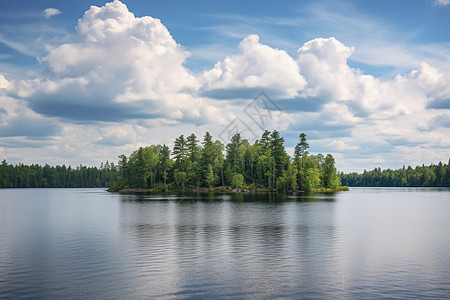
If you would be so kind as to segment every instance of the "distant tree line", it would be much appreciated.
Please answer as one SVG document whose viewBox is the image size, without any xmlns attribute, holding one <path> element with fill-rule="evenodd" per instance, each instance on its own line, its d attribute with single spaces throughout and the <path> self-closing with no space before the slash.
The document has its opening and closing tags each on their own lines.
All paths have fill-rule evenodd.
<svg viewBox="0 0 450 300">
<path fill-rule="evenodd" d="M 365 171 L 361 174 L 355 173 L 343 174 L 345 173 L 340 173 L 342 184 L 357 187 L 450 187 L 450 158 L 448 164 L 444 164 L 441 162 L 427 166 L 418 166 L 414 168 L 410 166 L 395 170 L 388 169 L 386 170 L 381 170 L 381 168 L 376 168 L 371 171 Z"/>
<path fill-rule="evenodd" d="M 41 166 L 36 164 L 26 165 L 20 163 L 16 165 L 8 164 L 4 159 L 0 166 L 0 188 L 79 188 L 102 187 L 108 187 L 118 179 L 118 171 L 116 166 L 112 163 L 107 162 L 101 164 L 100 168 L 95 167 L 77 166 L 75 169 L 70 166 L 66 167 L 65 165 L 59 166 L 49 166 L 48 164 Z"/>
<path fill-rule="evenodd" d="M 284 145 L 284 139 L 277 130 L 272 132 L 266 130 L 258 140 L 251 144 L 238 133 L 234 135 L 229 143 L 225 145 L 219 140 L 214 141 L 210 133 L 206 132 L 201 143 L 194 133 L 186 137 L 182 135 L 175 139 L 173 149 L 165 145 L 152 145 L 135 150 L 130 156 L 120 155 L 118 166 L 120 174 L 118 180 L 110 187 L 117 190 L 131 188 L 140 188 L 156 190 L 179 190 L 195 188 L 223 189 L 232 188 L 283 190 L 302 190 L 309 191 L 321 189 L 337 189 L 342 185 L 335 167 L 335 161 L 332 155 L 312 155 L 307 151 L 309 147 L 304 133 L 299 134 L 299 141 L 295 148 L 293 158 L 287 154 Z"/>
</svg>

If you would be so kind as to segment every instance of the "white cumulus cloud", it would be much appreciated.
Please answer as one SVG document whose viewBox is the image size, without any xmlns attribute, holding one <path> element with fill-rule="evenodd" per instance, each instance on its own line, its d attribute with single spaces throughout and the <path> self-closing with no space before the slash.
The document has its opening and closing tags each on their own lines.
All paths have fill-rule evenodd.
<svg viewBox="0 0 450 300">
<path fill-rule="evenodd" d="M 58 15 L 63 13 L 58 9 L 54 8 L 48 8 L 43 11 L 43 12 L 46 18 L 50 18 L 52 16 Z"/>
<path fill-rule="evenodd" d="M 207 94 L 212 95 L 217 95 L 224 91 L 236 91 L 235 95 L 228 93 L 223 97 L 238 98 L 245 94 L 244 90 L 249 89 L 255 95 L 258 90 L 262 90 L 271 91 L 271 94 L 280 98 L 292 98 L 298 95 L 299 91 L 302 90 L 306 83 L 305 79 L 300 75 L 299 68 L 294 59 L 283 50 L 275 49 L 260 43 L 258 35 L 250 35 L 239 44 L 239 53 L 234 55 L 227 56 L 223 61 L 219 61 L 212 69 L 205 72 L 202 77 L 203 87 Z"/>
<path fill-rule="evenodd" d="M 14 84 L 6 79 L 4 75 L 0 74 L 0 90 L 2 89 L 8 91 L 8 90 L 12 90 L 14 86 Z"/>
<path fill-rule="evenodd" d="M 332 37 L 330 38 L 317 38 L 306 43 L 298 50 L 298 54 L 297 61 L 300 67 L 301 73 L 307 81 L 308 84 L 302 93 L 302 97 L 316 99 L 324 104 L 329 103 L 334 103 L 348 107 L 349 112 L 355 116 L 364 117 L 383 114 L 386 116 L 406 113 L 407 109 L 402 101 L 394 101 L 393 97 L 396 93 L 392 82 L 383 82 L 370 75 L 363 74 L 360 70 L 350 67 L 347 62 L 349 58 L 355 50 L 353 47 L 348 47 Z"/>
<path fill-rule="evenodd" d="M 48 46 L 49 54 L 39 60 L 49 67 L 50 74 L 31 85 L 31 88 L 23 88 L 20 92 L 34 110 L 42 114 L 70 119 L 118 121 L 125 119 L 167 117 L 178 119 L 208 119 L 208 112 L 215 110 L 204 99 L 193 97 L 199 87 L 198 80 L 183 65 L 189 53 L 173 39 L 166 27 L 157 19 L 148 16 L 136 18 L 121 1 L 116 0 L 101 7 L 92 6 L 78 22 L 77 34 L 70 42 L 54 47 Z M 22 83 L 22 87 L 30 86 L 30 83 Z"/>
</svg>

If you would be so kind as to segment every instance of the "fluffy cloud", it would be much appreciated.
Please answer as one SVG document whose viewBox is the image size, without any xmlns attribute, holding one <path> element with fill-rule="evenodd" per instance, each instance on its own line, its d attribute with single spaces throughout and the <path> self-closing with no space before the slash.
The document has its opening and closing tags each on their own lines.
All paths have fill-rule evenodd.
<svg viewBox="0 0 450 300">
<path fill-rule="evenodd" d="M 137 138 L 136 129 L 128 123 L 124 125 L 120 125 L 110 126 L 102 128 L 102 137 L 98 138 L 96 142 L 101 145 L 112 146 L 119 146 L 129 144 L 136 142 Z"/>
<path fill-rule="evenodd" d="M 318 38 L 304 44 L 298 51 L 297 61 L 300 67 L 302 75 L 307 79 L 308 83 L 301 96 L 306 99 L 311 98 L 321 102 L 321 104 L 330 103 L 328 106 L 345 105 L 353 116 L 366 118 L 373 114 L 397 115 L 405 112 L 406 109 L 402 103 L 393 101 L 388 96 L 391 92 L 390 84 L 384 83 L 370 75 L 363 74 L 360 70 L 350 67 L 347 61 L 355 50 L 351 47 L 346 46 L 334 38 Z"/>
<path fill-rule="evenodd" d="M 58 133 L 58 129 L 55 125 L 55 121 L 44 117 L 31 110 L 28 106 L 26 102 L 9 96 L 14 91 L 14 83 L 7 80 L 4 76 L 0 74 L 0 144 L 12 146 L 18 144 L 22 145 L 27 144 L 36 147 L 36 143 L 24 140 L 29 139 L 40 139 L 52 136 Z M 22 137 L 26 139 L 13 141 L 13 143 L 5 141 L 5 139 L 10 137 Z"/>
<path fill-rule="evenodd" d="M 162 117 L 202 121 L 203 115 L 206 117 L 215 110 L 215 106 L 207 103 L 202 99 L 193 96 L 199 87 L 197 79 L 182 65 L 189 54 L 185 49 L 176 43 L 165 26 L 157 19 L 150 17 L 136 18 L 122 2 L 116 0 L 101 7 L 92 6 L 78 22 L 77 35 L 68 43 L 48 48 L 49 54 L 40 60 L 49 68 L 49 75 L 44 79 L 21 83 L 19 95 L 28 101 L 33 110 L 44 115 L 60 117 L 73 120 L 118 121 L 129 119 Z"/>
<path fill-rule="evenodd" d="M 7 91 L 12 90 L 14 86 L 12 82 L 8 81 L 4 76 L 5 75 L 0 74 L 0 91 L 3 90 Z"/>
<path fill-rule="evenodd" d="M 59 9 L 53 8 L 48 8 L 43 11 L 45 12 L 43 12 L 46 18 L 50 18 L 51 16 L 58 15 L 62 13 Z"/>
<path fill-rule="evenodd" d="M 443 66 L 439 69 L 431 66 L 425 63 L 423 63 L 418 69 L 414 70 L 409 74 L 409 78 L 416 88 L 417 87 L 427 98 L 427 108 L 450 109 L 450 65 Z"/>
<path fill-rule="evenodd" d="M 340 100 L 345 100 L 350 98 L 352 94 L 349 90 L 348 80 L 354 85 L 356 74 L 347 64 L 347 60 L 355 49 L 345 46 L 334 38 L 325 39 L 323 38 L 318 38 L 304 44 L 298 51 L 298 55 L 297 62 L 300 66 L 304 75 L 308 82 L 308 86 L 303 93 L 303 97 L 316 97 L 322 93 L 326 92 L 328 96 Z"/>
<path fill-rule="evenodd" d="M 250 35 L 239 44 L 239 54 L 228 56 L 222 61 L 219 61 L 211 70 L 204 72 L 202 77 L 203 87 L 203 93 L 212 97 L 225 98 L 247 98 L 256 96 L 260 90 L 270 91 L 271 95 L 278 98 L 292 98 L 298 96 L 298 92 L 303 89 L 306 83 L 304 78 L 299 74 L 299 67 L 291 56 L 288 55 L 286 51 L 272 48 L 259 42 L 259 37 L 256 35 Z"/>
<path fill-rule="evenodd" d="M 31 138 L 45 138 L 53 136 L 59 131 L 54 120 L 45 118 L 31 110 L 24 101 L 5 96 L 0 96 L 0 137 L 24 137 L 28 139 Z M 0 141 L 1 144 L 4 141 Z"/>
</svg>

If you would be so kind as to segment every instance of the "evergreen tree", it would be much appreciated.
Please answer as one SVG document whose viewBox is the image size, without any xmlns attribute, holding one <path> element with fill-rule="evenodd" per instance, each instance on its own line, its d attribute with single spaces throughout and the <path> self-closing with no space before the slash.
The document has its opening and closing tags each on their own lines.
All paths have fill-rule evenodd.
<svg viewBox="0 0 450 300">
<path fill-rule="evenodd" d="M 174 143 L 174 147 L 172 153 L 174 157 L 175 161 L 175 165 L 178 170 L 179 168 L 182 172 L 186 171 L 186 160 L 188 152 L 187 147 L 186 141 L 184 137 L 184 135 L 180 135 L 179 137 L 175 139 Z"/>
<path fill-rule="evenodd" d="M 206 173 L 206 177 L 205 180 L 207 185 L 210 189 L 214 187 L 217 180 L 217 176 L 214 174 L 212 165 L 210 164 L 209 163 L 207 169 Z"/>
<path fill-rule="evenodd" d="M 192 133 L 190 136 L 188 136 L 186 140 L 187 154 L 188 159 L 193 163 L 199 160 L 200 152 L 201 149 L 198 144 L 199 142 L 195 134 Z"/>
<path fill-rule="evenodd" d="M 132 164 L 132 171 L 133 175 L 132 180 L 133 186 L 137 187 L 138 188 L 146 188 L 147 186 L 147 175 L 148 177 L 146 170 L 147 170 L 147 166 L 146 162 L 144 158 L 144 151 L 142 147 L 139 147 L 139 148 L 135 156 L 132 155 L 130 159 Z"/>
<path fill-rule="evenodd" d="M 301 133 L 299 136 L 299 143 L 295 146 L 294 153 L 294 160 L 298 160 L 299 161 L 309 154 L 307 150 L 310 147 L 308 143 L 307 142 L 306 135 L 305 133 Z"/>
<path fill-rule="evenodd" d="M 241 146 L 244 142 L 241 137 L 239 133 L 236 133 L 232 138 L 230 143 L 226 145 L 226 160 L 229 165 L 231 170 L 233 174 L 237 174 L 242 172 L 243 167 L 242 162 L 243 164 L 243 159 L 241 150 Z"/>
<path fill-rule="evenodd" d="M 305 164 L 305 160 L 307 157 L 309 153 L 307 150 L 310 146 L 307 142 L 306 135 L 305 133 L 300 133 L 299 137 L 299 141 L 295 147 L 294 150 L 294 163 L 296 166 L 298 170 L 297 174 L 297 181 L 300 186 L 304 186 L 302 184 L 302 176 L 306 176 Z M 303 179 L 303 183 L 305 182 Z"/>
<path fill-rule="evenodd" d="M 213 162 L 213 168 L 215 176 L 219 178 L 221 185 L 225 185 L 224 179 L 224 157 L 223 150 L 224 152 L 224 147 L 223 143 L 218 140 L 217 139 L 214 143 L 214 152 L 215 154 Z"/>
<path fill-rule="evenodd" d="M 159 157 L 158 168 L 159 172 L 161 175 L 165 189 L 167 189 L 167 181 L 169 177 L 169 173 L 172 163 L 171 159 L 170 158 L 170 150 L 168 146 L 164 145 L 163 144 Z"/>
<path fill-rule="evenodd" d="M 262 135 L 260 139 L 255 142 L 257 143 L 255 143 L 258 147 L 258 154 L 261 155 L 267 155 L 267 153 L 271 148 L 271 140 L 270 135 L 271 137 L 271 132 L 267 130 L 265 130 Z"/>
<path fill-rule="evenodd" d="M 289 158 L 285 150 L 284 145 L 284 138 L 280 136 L 279 132 L 275 130 L 272 132 L 270 142 L 270 147 L 274 162 L 273 169 L 273 186 L 275 186 L 275 180 L 283 175 L 283 173 L 287 168 L 289 162 Z"/>
<path fill-rule="evenodd" d="M 331 154 L 327 154 L 325 158 L 325 162 L 323 164 L 323 181 L 322 183 L 324 187 L 329 188 L 336 188 L 340 183 L 339 178 L 336 174 L 335 162 L 334 158 Z"/>
</svg>

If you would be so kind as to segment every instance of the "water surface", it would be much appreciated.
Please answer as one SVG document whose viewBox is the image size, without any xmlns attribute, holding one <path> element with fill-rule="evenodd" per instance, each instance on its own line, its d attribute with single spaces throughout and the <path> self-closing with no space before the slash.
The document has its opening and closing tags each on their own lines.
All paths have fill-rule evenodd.
<svg viewBox="0 0 450 300">
<path fill-rule="evenodd" d="M 126 195 L 108 193 L 100 189 L 0 189 L 0 298 L 152 299 L 221 298 L 299 298 L 318 299 L 359 298 L 370 299 L 447 298 L 450 293 L 450 193 L 448 189 L 418 188 L 355 188 L 350 191 L 333 194 L 242 194 Z"/>
</svg>

